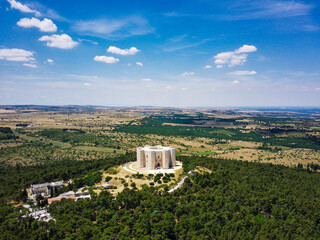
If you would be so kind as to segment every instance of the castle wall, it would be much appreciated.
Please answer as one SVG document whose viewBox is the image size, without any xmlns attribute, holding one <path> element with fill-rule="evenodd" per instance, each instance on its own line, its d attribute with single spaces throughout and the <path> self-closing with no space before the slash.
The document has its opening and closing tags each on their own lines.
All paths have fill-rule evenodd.
<svg viewBox="0 0 320 240">
<path fill-rule="evenodd" d="M 140 168 L 142 168 L 146 166 L 145 158 L 145 154 L 143 149 L 140 147 L 138 147 L 137 150 L 137 166 Z"/>
<path fill-rule="evenodd" d="M 158 168 L 164 167 L 163 166 L 163 162 L 162 151 L 154 151 L 155 153 L 155 166 L 153 167 Z"/>
<path fill-rule="evenodd" d="M 141 150 L 141 167 L 146 167 L 146 163 L 145 152 L 144 150 Z"/>
<path fill-rule="evenodd" d="M 164 150 L 162 151 L 163 155 L 163 168 L 165 169 L 169 169 L 170 165 L 171 156 L 170 155 L 170 150 L 168 149 L 169 150 Z"/>
<path fill-rule="evenodd" d="M 145 158 L 146 156 L 146 167 L 148 170 L 152 170 L 155 169 L 155 162 L 156 156 L 155 151 L 150 150 L 146 150 L 145 153 L 146 153 Z"/>
<path fill-rule="evenodd" d="M 137 156 L 136 154 L 137 160 L 137 165 L 138 167 L 142 167 L 141 164 L 141 147 L 138 147 L 137 150 L 137 154 L 136 152 Z"/>
<path fill-rule="evenodd" d="M 171 160 L 171 167 L 174 167 L 176 164 L 176 149 L 175 148 L 171 148 L 170 150 Z"/>
<path fill-rule="evenodd" d="M 144 148 L 138 147 L 137 150 L 137 167 L 142 168 L 146 168 L 149 170 L 151 170 L 159 168 L 168 169 L 175 166 L 176 164 L 176 151 L 174 148 L 170 147 L 163 147 L 159 145 L 154 147 L 150 146 L 145 146 Z"/>
</svg>

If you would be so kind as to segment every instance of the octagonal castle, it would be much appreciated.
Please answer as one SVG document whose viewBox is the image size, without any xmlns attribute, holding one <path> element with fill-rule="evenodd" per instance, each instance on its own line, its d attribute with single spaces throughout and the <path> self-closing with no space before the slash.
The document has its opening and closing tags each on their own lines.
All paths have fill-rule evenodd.
<svg viewBox="0 0 320 240">
<path fill-rule="evenodd" d="M 161 168 L 164 169 L 168 169 L 174 167 L 176 164 L 176 149 L 170 146 L 166 147 L 159 145 L 156 146 L 152 146 L 138 147 L 137 150 L 137 167 L 141 168 L 145 168 L 148 170 L 152 170 Z"/>
</svg>

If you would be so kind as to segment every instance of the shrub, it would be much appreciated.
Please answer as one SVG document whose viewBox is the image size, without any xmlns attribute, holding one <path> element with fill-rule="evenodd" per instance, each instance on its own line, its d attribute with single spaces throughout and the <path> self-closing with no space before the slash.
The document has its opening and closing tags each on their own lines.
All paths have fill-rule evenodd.
<svg viewBox="0 0 320 240">
<path fill-rule="evenodd" d="M 105 180 L 105 182 L 109 182 L 112 178 L 113 177 L 107 176 Z"/>
</svg>

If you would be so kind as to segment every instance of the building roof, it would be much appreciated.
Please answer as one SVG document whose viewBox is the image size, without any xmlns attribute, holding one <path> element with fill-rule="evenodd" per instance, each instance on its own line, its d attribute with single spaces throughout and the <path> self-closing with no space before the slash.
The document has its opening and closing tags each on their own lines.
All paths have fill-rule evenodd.
<svg viewBox="0 0 320 240">
<path fill-rule="evenodd" d="M 51 186 L 52 187 L 59 186 L 63 186 L 64 184 L 64 182 L 62 181 L 59 181 L 55 182 L 49 182 L 38 184 L 31 184 L 31 186 L 30 187 L 35 189 L 39 188 L 43 188 Z"/>
</svg>

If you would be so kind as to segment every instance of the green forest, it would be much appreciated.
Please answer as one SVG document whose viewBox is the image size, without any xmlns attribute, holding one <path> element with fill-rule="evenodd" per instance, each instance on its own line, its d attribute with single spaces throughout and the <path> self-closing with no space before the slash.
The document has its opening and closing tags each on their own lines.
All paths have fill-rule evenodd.
<svg viewBox="0 0 320 240">
<path fill-rule="evenodd" d="M 309 137 L 306 130 L 302 129 L 282 128 L 257 129 L 246 132 L 241 131 L 241 129 L 228 129 L 216 127 L 190 126 L 177 126 L 161 125 L 164 123 L 177 123 L 192 124 L 195 118 L 185 118 L 187 117 L 179 118 L 173 118 L 155 117 L 151 116 L 145 118 L 140 121 L 141 125 L 131 125 L 121 126 L 114 130 L 120 132 L 140 134 L 153 134 L 161 136 L 171 136 L 194 137 L 200 137 L 230 140 L 237 140 L 253 142 L 261 142 L 266 144 L 291 147 L 294 148 L 306 148 L 320 150 L 320 143 L 318 138 Z M 292 135 L 278 137 L 277 134 L 282 133 L 293 133 L 291 132 L 299 133 L 304 136 L 290 136 Z M 266 125 L 275 118 L 257 118 L 256 121 L 264 119 Z M 235 121 L 235 119 L 227 119 L 226 121 Z M 213 120 L 211 119 L 206 119 L 200 118 L 199 120 Z M 293 120 L 288 118 L 287 121 L 290 122 Z M 219 118 L 215 121 L 221 121 Z"/>
<path fill-rule="evenodd" d="M 206 167 L 213 172 L 198 173 L 186 179 L 183 187 L 170 194 L 164 186 L 151 187 L 145 186 L 140 190 L 126 188 L 114 198 L 106 189 L 98 195 L 92 193 L 92 199 L 80 199 L 76 201 L 68 199 L 52 203 L 47 209 L 57 221 L 41 222 L 28 217 L 23 219 L 23 208 L 8 205 L 8 200 L 13 199 L 17 200 L 23 197 L 23 189 L 31 183 L 63 179 L 93 177 L 98 170 L 103 170 L 129 161 L 134 155 L 127 154 L 118 158 L 103 159 L 99 161 L 85 162 L 59 162 L 55 164 L 24 167 L 18 165 L 14 167 L 0 166 L 1 176 L 0 239 L 7 239 L 320 239 L 320 175 L 311 169 L 305 169 L 301 166 L 293 168 L 277 165 L 218 159 L 196 156 L 179 156 L 178 160 L 183 162 L 183 167 L 186 172 L 192 170 L 197 166 Z"/>
<path fill-rule="evenodd" d="M 0 127 L 0 140 L 4 140 L 15 139 L 17 138 L 9 127 Z"/>
</svg>

